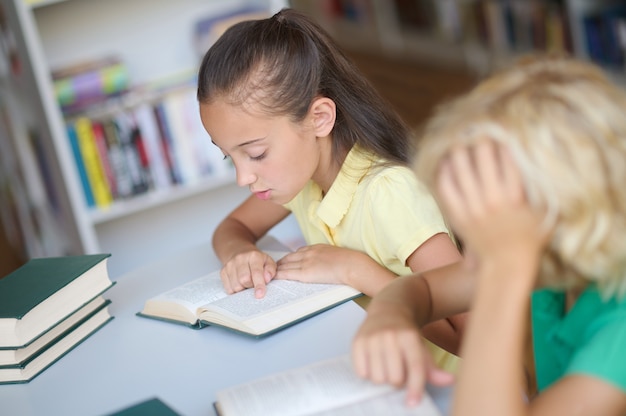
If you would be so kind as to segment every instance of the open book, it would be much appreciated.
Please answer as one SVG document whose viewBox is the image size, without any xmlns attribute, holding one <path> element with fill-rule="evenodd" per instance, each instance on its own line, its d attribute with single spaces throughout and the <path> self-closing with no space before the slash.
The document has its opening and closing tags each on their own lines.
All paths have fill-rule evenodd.
<svg viewBox="0 0 626 416">
<path fill-rule="evenodd" d="M 199 328 L 209 325 L 221 326 L 239 332 L 257 337 L 266 336 L 361 295 L 359 291 L 347 285 L 307 283 L 285 280 L 273 280 L 268 284 L 265 297 L 261 299 L 254 298 L 254 289 L 249 289 L 229 295 L 223 290 L 219 269 L 147 300 L 143 309 L 136 315 L 184 324 L 194 328 Z M 268 252 L 275 259 L 284 256 L 285 252 Z"/>
<path fill-rule="evenodd" d="M 298 416 L 302 415 L 349 416 L 363 415 L 426 416 L 441 416 L 440 412 L 429 394 L 425 391 L 419 406 L 408 408 L 405 404 L 405 391 L 388 385 L 376 384 L 360 378 L 355 373 L 351 364 L 350 357 L 346 355 L 275 374 L 218 391 L 214 405 L 219 416 L 245 415 L 250 416 Z"/>
</svg>

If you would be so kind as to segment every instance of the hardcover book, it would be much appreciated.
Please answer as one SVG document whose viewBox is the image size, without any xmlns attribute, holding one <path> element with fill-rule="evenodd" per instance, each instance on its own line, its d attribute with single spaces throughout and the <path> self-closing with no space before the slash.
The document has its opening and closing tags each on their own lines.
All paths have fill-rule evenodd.
<svg viewBox="0 0 626 416">
<path fill-rule="evenodd" d="M 138 315 L 144 317 L 158 319 L 187 325 L 193 328 L 201 328 L 209 325 L 218 326 L 256 337 L 266 336 L 363 294 L 348 285 L 307 283 L 285 280 L 273 280 L 268 284 L 265 297 L 260 299 L 255 298 L 253 289 L 249 289 L 229 295 L 223 290 L 219 269 L 147 300 Z M 269 253 L 274 258 L 281 258 L 285 253 Z"/>
<path fill-rule="evenodd" d="M 82 323 L 89 317 L 104 306 L 111 302 L 100 295 L 93 300 L 85 305 L 53 327 L 28 345 L 24 347 L 16 348 L 6 348 L 0 349 L 0 369 L 7 367 L 23 367 L 37 354 L 54 344 Z"/>
<path fill-rule="evenodd" d="M 114 285 L 108 274 L 107 261 L 110 254 L 85 255 L 39 258 L 33 259 L 0 280 L 0 349 L 13 349 L 27 346 L 49 331 L 69 316 Z"/>
<path fill-rule="evenodd" d="M 57 338 L 54 343 L 39 351 L 24 363 L 17 366 L 6 366 L 0 367 L 0 384 L 26 383 L 30 381 L 61 358 L 112 319 L 108 309 L 109 302 L 105 302 L 85 318 L 80 321 L 62 336 Z"/>
<path fill-rule="evenodd" d="M 111 414 L 108 416 L 179 416 L 179 413 L 178 413 L 160 399 L 155 397 L 141 402 L 118 411 Z"/>
<path fill-rule="evenodd" d="M 424 392 L 421 402 L 416 407 L 407 407 L 404 400 L 406 392 L 390 385 L 378 384 L 359 378 L 354 371 L 349 356 L 346 355 L 318 362 L 305 366 L 274 374 L 218 391 L 216 395 L 215 410 L 219 416 L 232 416 L 236 415 L 261 416 L 334 415 L 338 416 L 361 415 L 430 416 L 442 416 L 428 392 Z"/>
</svg>

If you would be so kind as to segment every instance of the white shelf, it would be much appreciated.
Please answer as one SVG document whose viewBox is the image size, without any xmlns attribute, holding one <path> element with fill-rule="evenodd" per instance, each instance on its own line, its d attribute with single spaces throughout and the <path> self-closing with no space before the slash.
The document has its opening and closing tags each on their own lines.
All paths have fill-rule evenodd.
<svg viewBox="0 0 626 416">
<path fill-rule="evenodd" d="M 235 179 L 233 171 L 228 174 L 204 178 L 195 184 L 183 185 L 172 185 L 171 188 L 155 190 L 126 199 L 113 202 L 110 206 L 90 211 L 91 222 L 96 225 L 99 225 L 141 212 L 146 210 L 175 202 L 228 185 L 235 183 Z"/>
<path fill-rule="evenodd" d="M 57 103 L 50 73 L 54 69 L 107 56 L 118 56 L 128 68 L 132 85 L 146 85 L 197 69 L 202 53 L 194 48 L 194 27 L 198 20 L 250 6 L 265 7 L 269 15 L 288 5 L 285 0 L 186 0 L 182 2 L 162 0 L 4 0 L 0 4 L 5 18 L 0 35 L 13 38 L 22 64 L 22 72 L 11 80 L 13 99 L 6 102 L 12 107 L 10 113 L 20 115 L 19 134 L 9 132 L 10 140 L 28 144 L 31 135 L 37 136 L 47 165 L 47 172 L 40 172 L 42 183 L 47 183 L 53 190 L 49 197 L 51 223 L 56 231 L 45 237 L 46 244 L 39 244 L 37 250 L 29 250 L 28 256 L 38 256 L 106 252 L 113 253 L 111 264 L 113 274 L 120 274 L 155 258 L 210 239 L 213 230 L 222 218 L 249 194 L 248 190 L 237 187 L 233 170 L 223 175 L 203 178 L 191 185 L 177 186 L 114 202 L 104 210 L 94 210 L 87 207 L 80 178 L 75 166 L 63 115 Z M 34 154 L 29 158 L 12 155 L 23 171 L 40 171 Z M 29 238 L 37 239 L 52 227 L 39 224 L 39 228 L 21 226 Z M 28 187 L 16 187 L 13 191 L 31 195 Z M 0 75 L 9 75 L 9 67 L 5 64 Z M 2 152 L 15 153 L 9 148 L 3 147 Z"/>
</svg>

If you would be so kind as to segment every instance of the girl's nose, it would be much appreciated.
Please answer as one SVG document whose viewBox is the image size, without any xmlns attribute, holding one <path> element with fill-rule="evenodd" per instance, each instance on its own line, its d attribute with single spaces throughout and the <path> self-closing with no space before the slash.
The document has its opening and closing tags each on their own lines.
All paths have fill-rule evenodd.
<svg viewBox="0 0 626 416">
<path fill-rule="evenodd" d="M 245 168 L 236 166 L 236 178 L 238 186 L 248 186 L 256 182 L 257 177 L 253 172 Z"/>
</svg>

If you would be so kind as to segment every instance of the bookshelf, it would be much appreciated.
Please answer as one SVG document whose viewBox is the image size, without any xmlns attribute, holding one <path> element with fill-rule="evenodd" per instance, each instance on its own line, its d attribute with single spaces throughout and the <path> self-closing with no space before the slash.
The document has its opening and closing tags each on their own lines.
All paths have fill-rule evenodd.
<svg viewBox="0 0 626 416">
<path fill-rule="evenodd" d="M 345 47 L 414 59 L 438 64 L 466 68 L 477 74 L 482 75 L 526 52 L 542 50 L 566 51 L 574 55 L 600 64 L 615 81 L 626 88 L 626 4 L 621 0 L 355 0 L 351 1 L 339 0 L 312 1 L 308 0 L 291 0 L 291 6 L 313 16 Z"/>
<path fill-rule="evenodd" d="M 67 124 L 71 119 L 58 103 L 51 74 L 54 70 L 113 55 L 122 59 L 129 74 L 131 87 L 179 84 L 181 79 L 188 79 L 187 88 L 194 88 L 188 74 L 194 74 L 201 56 L 194 43 L 194 27 L 197 21 L 249 7 L 272 13 L 287 5 L 285 0 L 186 0 L 179 2 L 165 0 L 0 0 L 0 172 L 0 219 L 9 239 L 25 258 L 86 253 L 109 252 L 113 254 L 109 266 L 111 275 L 116 276 L 159 257 L 210 240 L 214 227 L 230 210 L 248 195 L 248 190 L 237 187 L 233 169 L 220 169 L 219 174 L 203 173 L 196 180 L 117 199 L 104 207 L 88 205 L 68 135 Z M 149 99 L 140 97 L 138 104 Z"/>
</svg>

